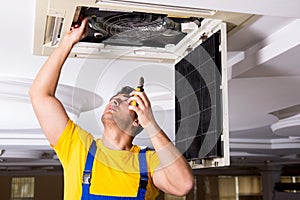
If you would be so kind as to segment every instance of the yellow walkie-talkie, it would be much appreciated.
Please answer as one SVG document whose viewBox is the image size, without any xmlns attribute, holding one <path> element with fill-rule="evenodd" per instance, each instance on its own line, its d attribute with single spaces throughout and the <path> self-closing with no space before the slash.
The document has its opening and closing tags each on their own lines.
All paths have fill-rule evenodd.
<svg viewBox="0 0 300 200">
<path fill-rule="evenodd" d="M 136 91 L 142 92 L 145 90 L 143 89 L 144 83 L 144 78 L 142 77 L 140 77 L 139 81 L 139 85 L 137 86 Z M 131 104 L 131 105 L 135 106 L 139 106 L 138 105 L 136 101 L 132 101 Z"/>
</svg>

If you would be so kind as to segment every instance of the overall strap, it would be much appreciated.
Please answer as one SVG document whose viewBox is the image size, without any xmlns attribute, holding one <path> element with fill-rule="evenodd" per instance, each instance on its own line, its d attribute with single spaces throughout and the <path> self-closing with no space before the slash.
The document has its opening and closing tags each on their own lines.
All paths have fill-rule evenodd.
<svg viewBox="0 0 300 200">
<path fill-rule="evenodd" d="M 144 148 L 146 149 L 141 149 L 139 153 L 139 160 L 140 176 L 140 180 L 139 185 L 138 194 L 137 196 L 143 199 L 145 199 L 146 189 L 148 182 L 148 172 L 147 167 L 146 154 L 146 150 L 148 149 Z"/>
<path fill-rule="evenodd" d="M 148 182 L 148 174 L 146 158 L 146 149 L 141 149 L 139 153 L 139 161 L 140 175 L 140 179 L 137 197 L 118 197 L 110 196 L 94 195 L 89 193 L 91 176 L 92 168 L 94 160 L 94 157 L 97 149 L 95 140 L 93 141 L 91 145 L 88 153 L 84 170 L 83 175 L 82 189 L 82 193 L 81 200 L 91 199 L 100 200 L 143 200 L 145 199 L 146 189 Z"/>
<path fill-rule="evenodd" d="M 85 199 L 89 194 L 90 183 L 91 177 L 92 168 L 94 160 L 94 158 L 97 148 L 95 140 L 93 140 L 93 141 L 89 149 L 89 150 L 86 161 L 85 166 L 83 173 L 82 186 L 82 198 L 80 199 Z"/>
</svg>

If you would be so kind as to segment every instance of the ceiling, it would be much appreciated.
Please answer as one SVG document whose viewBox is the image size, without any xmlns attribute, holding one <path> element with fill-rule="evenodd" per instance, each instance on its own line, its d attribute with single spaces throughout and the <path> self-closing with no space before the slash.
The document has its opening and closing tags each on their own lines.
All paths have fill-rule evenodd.
<svg viewBox="0 0 300 200">
<path fill-rule="evenodd" d="M 300 9 L 300 2 L 291 0 L 287 3 L 252 1 L 240 1 L 227 0 L 221 3 L 210 0 L 196 5 L 191 1 L 186 1 L 184 6 L 199 7 L 234 12 L 239 12 L 256 15 L 249 20 L 228 33 L 228 65 L 230 148 L 232 166 L 255 166 L 300 164 L 300 138 L 299 117 L 295 117 L 291 120 L 284 117 L 280 119 L 271 113 L 280 110 L 288 114 L 284 116 L 292 117 L 299 114 L 299 110 L 287 109 L 300 103 L 300 82 Z M 19 1 L 17 7 L 14 1 L 6 1 L 5 8 L 1 10 L 0 65 L 0 150 L 0 171 L 30 169 L 38 167 L 58 167 L 59 163 L 43 134 L 35 117 L 27 93 L 31 83 L 44 61 L 46 57 L 33 55 L 35 0 Z M 170 103 L 170 93 L 174 88 L 170 74 L 172 65 L 168 64 L 106 59 L 90 59 L 70 58 L 65 64 L 61 76 L 58 95 L 65 104 L 68 112 L 73 119 L 97 137 L 100 137 L 102 128 L 99 121 L 102 109 L 107 100 L 119 87 L 125 83 L 135 86 L 138 81 L 137 76 L 142 73 L 146 73 L 147 92 L 153 102 L 154 112 L 167 133 L 175 130 L 170 126 L 171 122 L 166 117 L 167 113 L 174 109 Z M 272 131 L 272 125 L 283 121 L 279 126 L 279 131 Z M 165 1 L 166 4 L 181 5 L 181 1 Z M 78 96 L 77 101 L 72 101 L 71 95 Z M 286 112 L 292 112 L 291 116 Z"/>
</svg>

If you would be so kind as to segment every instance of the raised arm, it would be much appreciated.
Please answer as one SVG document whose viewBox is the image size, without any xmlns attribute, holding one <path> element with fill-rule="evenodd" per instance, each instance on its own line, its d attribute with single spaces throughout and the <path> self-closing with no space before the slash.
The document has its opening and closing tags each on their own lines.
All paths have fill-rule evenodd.
<svg viewBox="0 0 300 200">
<path fill-rule="evenodd" d="M 162 129 L 159 126 L 156 122 L 153 115 L 150 102 L 148 98 L 144 92 L 138 92 L 134 91 L 135 96 L 131 97 L 128 101 L 136 100 L 139 106 L 137 107 L 133 106 L 129 106 L 129 108 L 137 113 L 139 122 L 149 134 L 152 143 L 158 155 L 160 161 L 160 165 L 155 171 L 153 177 L 153 181 L 156 187 L 167 193 L 179 196 L 183 196 L 187 194 L 192 188 L 194 184 L 194 179 L 191 167 L 188 164 L 186 160 L 169 139 Z"/>
<path fill-rule="evenodd" d="M 55 93 L 57 86 L 62 67 L 72 48 L 78 41 L 85 37 L 87 24 L 87 19 L 84 19 L 80 26 L 72 27 L 70 31 L 68 31 L 52 54 L 48 58 L 38 73 L 29 91 L 30 98 L 36 115 L 43 131 L 49 141 L 52 145 L 56 145 L 57 142 L 69 119 L 65 110 L 63 106 L 59 100 L 55 97 Z"/>
</svg>

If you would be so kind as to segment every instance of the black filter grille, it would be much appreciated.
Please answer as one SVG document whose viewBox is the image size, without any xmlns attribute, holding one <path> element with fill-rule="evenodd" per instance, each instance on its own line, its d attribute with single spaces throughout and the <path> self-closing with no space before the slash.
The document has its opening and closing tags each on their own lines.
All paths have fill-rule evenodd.
<svg viewBox="0 0 300 200">
<path fill-rule="evenodd" d="M 222 157 L 222 143 L 220 138 L 222 131 L 222 116 L 221 112 L 222 106 L 220 85 L 221 87 L 221 54 L 219 50 L 220 32 L 217 32 L 196 48 L 183 59 L 175 65 L 175 97 L 176 139 L 176 145 L 183 154 L 188 160 L 207 158 Z"/>
</svg>

